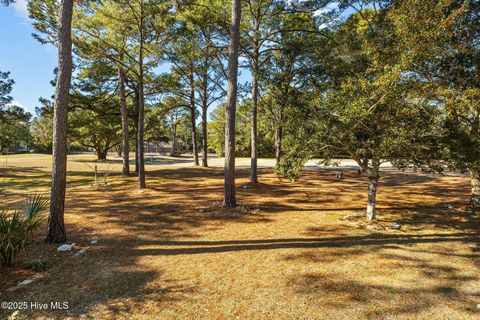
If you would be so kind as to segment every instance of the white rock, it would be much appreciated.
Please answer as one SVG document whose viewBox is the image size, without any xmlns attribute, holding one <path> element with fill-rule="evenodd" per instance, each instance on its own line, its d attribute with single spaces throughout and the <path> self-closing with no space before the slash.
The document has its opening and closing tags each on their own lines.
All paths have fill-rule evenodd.
<svg viewBox="0 0 480 320">
<path fill-rule="evenodd" d="M 18 286 L 21 286 L 30 284 L 34 281 L 31 279 L 28 279 L 24 280 L 18 283 Z"/>
<path fill-rule="evenodd" d="M 92 244 L 96 244 L 98 242 L 99 238 L 97 237 L 93 237 L 90 242 Z"/>
<path fill-rule="evenodd" d="M 455 206 L 451 205 L 446 206 L 449 208 L 447 209 L 454 209 L 454 207 Z"/>
<path fill-rule="evenodd" d="M 86 253 L 86 249 L 83 249 L 79 251 L 74 255 L 77 256 L 78 256 L 82 254 Z"/>
<path fill-rule="evenodd" d="M 247 185 L 242 185 L 241 188 L 243 189 L 247 189 L 250 187 Z"/>
<path fill-rule="evenodd" d="M 75 245 L 75 243 L 70 244 L 72 245 L 68 244 L 64 244 L 58 247 L 57 250 L 58 252 L 62 252 L 71 251 L 72 249 Z"/>
<path fill-rule="evenodd" d="M 401 229 L 401 225 L 399 224 L 394 224 L 385 228 L 388 230 L 399 230 Z"/>
</svg>

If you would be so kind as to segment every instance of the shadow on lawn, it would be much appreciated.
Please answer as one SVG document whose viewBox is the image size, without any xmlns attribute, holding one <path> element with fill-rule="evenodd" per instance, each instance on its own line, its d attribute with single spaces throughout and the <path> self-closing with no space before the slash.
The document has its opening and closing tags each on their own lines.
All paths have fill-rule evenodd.
<svg viewBox="0 0 480 320">
<path fill-rule="evenodd" d="M 381 236 L 378 242 L 364 241 L 353 240 L 352 245 L 335 251 L 310 251 L 284 256 L 285 260 L 305 264 L 305 270 L 314 270 L 318 272 L 306 272 L 290 277 L 286 285 L 298 295 L 308 299 L 314 304 L 321 300 L 321 306 L 338 310 L 347 310 L 356 314 L 362 314 L 362 319 L 380 319 L 402 317 L 421 317 L 419 312 L 444 312 L 437 317 L 456 317 L 454 312 L 459 312 L 463 319 L 465 312 L 473 318 L 478 314 L 476 307 L 480 297 L 478 273 L 473 270 L 479 265 L 480 257 L 473 248 L 471 254 L 457 254 L 454 249 L 445 251 L 445 246 L 459 242 L 480 245 L 480 239 L 478 234 L 455 233 L 450 235 L 434 234 L 418 236 Z M 424 250 L 422 244 L 445 242 L 437 249 Z M 464 267 L 469 264 L 471 269 Z M 338 266 L 334 265 L 338 260 Z"/>
<path fill-rule="evenodd" d="M 69 308 L 65 310 L 49 310 L 28 309 L 19 313 L 27 318 L 45 317 L 49 319 L 70 317 L 94 319 L 91 314 L 99 314 L 99 318 L 105 319 L 113 316 L 127 319 L 132 313 L 141 314 L 142 310 L 134 307 L 143 304 L 147 301 L 151 301 L 157 309 L 160 304 L 187 299 L 187 295 L 197 290 L 190 284 L 186 284 L 179 280 L 166 277 L 163 272 L 161 266 L 139 265 L 137 255 L 132 254 L 132 245 L 135 245 L 135 238 L 115 236 L 102 236 L 96 246 L 89 246 L 90 236 L 80 232 L 72 232 L 69 236 L 81 247 L 86 248 L 86 253 L 77 256 L 73 255 L 77 249 L 72 252 L 56 253 L 56 245 L 45 245 L 38 235 L 35 246 L 38 250 L 48 257 L 49 268 L 43 277 L 38 278 L 33 284 L 19 288 L 12 292 L 1 291 L 2 301 L 21 301 L 47 303 L 54 301 L 69 301 Z M 7 316 L 11 311 L 4 312 L 3 316 Z M 0 310 L 0 318 L 3 318 Z"/>
<path fill-rule="evenodd" d="M 375 234 L 363 236 L 330 237 L 324 238 L 297 238 L 275 239 L 263 239 L 220 241 L 151 241 L 145 240 L 141 242 L 141 246 L 162 246 L 163 248 L 132 249 L 136 255 L 168 255 L 199 254 L 229 252 L 253 250 L 268 250 L 297 248 L 301 249 L 310 248 L 340 248 L 374 246 L 380 247 L 384 246 L 405 244 L 410 245 L 425 243 L 458 242 L 469 243 L 479 243 L 480 239 L 476 233 L 457 233 L 455 234 L 435 234 L 413 235 L 397 235 Z"/>
<path fill-rule="evenodd" d="M 460 284 L 477 279 L 473 277 L 459 281 L 455 279 L 447 280 L 448 279 L 436 280 L 440 283 L 436 286 L 419 285 L 415 287 L 409 287 L 392 285 L 387 283 L 383 284 L 373 284 L 354 279 L 345 279 L 344 275 L 338 274 L 306 273 L 290 280 L 287 285 L 300 295 L 315 296 L 322 294 L 322 305 L 330 307 L 338 310 L 355 309 L 364 316 L 360 318 L 371 319 L 385 319 L 385 317 L 406 316 L 412 317 L 432 308 L 442 308 L 444 312 L 452 308 L 469 313 L 473 317 L 479 312 L 474 309 L 479 298 L 468 294 L 459 289 Z M 457 270 L 454 267 L 449 270 L 436 270 L 443 276 L 454 275 Z M 436 269 L 432 266 L 432 270 Z"/>
<path fill-rule="evenodd" d="M 191 236 L 193 228 L 198 228 L 214 220 L 201 211 L 222 199 L 223 171 L 217 168 L 189 168 L 163 168 L 149 172 L 147 187 L 151 191 L 139 195 L 135 190 L 136 177 L 122 178 L 112 177 L 112 184 L 106 188 L 96 190 L 88 189 L 79 189 L 70 205 L 83 215 L 101 219 L 105 222 L 114 223 L 127 231 L 143 234 L 155 231 L 159 237 Z M 364 208 L 357 204 L 366 201 L 366 181 L 335 181 L 332 174 L 317 170 L 306 176 L 305 181 L 293 184 L 282 182 L 278 183 L 269 176 L 264 183 L 249 185 L 246 189 L 238 188 L 238 204 L 257 205 L 262 209 L 259 213 L 232 220 L 241 223 L 263 223 L 273 221 L 275 215 L 297 210 L 314 214 L 327 214 L 331 212 L 363 212 Z M 480 229 L 480 224 L 469 219 L 459 219 L 449 213 L 443 201 L 431 204 L 409 202 L 401 190 L 408 187 L 408 181 L 414 180 L 420 194 L 437 184 L 436 177 L 426 175 L 419 177 L 398 173 L 404 181 L 404 185 L 388 192 L 380 188 L 379 193 L 386 192 L 388 197 L 379 202 L 379 216 L 413 227 L 423 227 L 430 224 L 443 229 L 452 228 L 466 231 Z M 440 201 L 449 196 L 453 203 L 461 204 L 458 196 L 460 187 L 437 187 L 435 195 Z M 248 170 L 240 169 L 237 172 L 240 179 L 248 178 Z M 397 174 L 389 173 L 383 179 L 397 179 Z M 326 185 L 315 185 L 319 180 Z M 271 170 L 261 170 L 262 174 Z M 451 188 L 455 188 L 456 193 L 452 193 Z"/>
</svg>

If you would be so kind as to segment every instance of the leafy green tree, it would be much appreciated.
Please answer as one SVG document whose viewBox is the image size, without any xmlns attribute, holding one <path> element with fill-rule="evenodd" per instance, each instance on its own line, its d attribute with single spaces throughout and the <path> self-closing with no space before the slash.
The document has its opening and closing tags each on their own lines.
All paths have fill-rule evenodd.
<svg viewBox="0 0 480 320">
<path fill-rule="evenodd" d="M 201 127 L 202 147 L 202 166 L 208 167 L 208 128 L 207 124 L 208 110 L 211 106 L 224 99 L 226 92 L 223 81 L 227 78 L 226 68 L 223 61 L 226 60 L 226 42 L 228 39 L 228 8 L 223 1 L 211 0 L 197 0 L 195 1 L 189 1 L 177 6 L 178 11 L 176 16 L 179 23 L 180 27 L 175 28 L 174 33 L 188 34 L 189 41 L 182 41 L 190 47 L 190 57 L 193 58 L 193 76 L 195 93 L 191 96 L 195 96 L 196 105 L 201 109 L 201 115 L 202 123 Z"/>
<path fill-rule="evenodd" d="M 0 70 L 0 120 L 4 121 L 3 120 L 6 115 L 5 107 L 6 109 L 7 105 L 11 103 L 13 99 L 10 95 L 11 92 L 13 88 L 14 82 L 15 84 L 14 80 L 9 78 L 10 73 L 8 72 L 1 72 Z"/>
<path fill-rule="evenodd" d="M 289 166 L 297 166 L 303 162 L 290 159 L 296 157 L 304 160 L 321 150 L 321 154 L 326 160 L 341 156 L 347 156 L 355 160 L 367 174 L 369 179 L 368 190 L 367 219 L 373 221 L 376 217 L 376 196 L 381 163 L 386 161 L 397 162 L 413 161 L 424 155 L 419 150 L 438 134 L 435 120 L 437 108 L 424 99 L 418 99 L 415 80 L 408 76 L 407 72 L 411 64 L 410 56 L 398 48 L 395 35 L 396 29 L 389 9 L 380 9 L 365 8 L 351 16 L 336 30 L 329 45 L 331 49 L 330 56 L 325 57 L 336 62 L 334 67 L 329 71 L 328 86 L 319 87 L 308 115 L 313 121 L 298 131 L 300 155 L 290 154 L 281 164 L 283 172 L 291 172 Z"/>
<path fill-rule="evenodd" d="M 251 127 L 250 114 L 251 103 L 239 103 L 236 114 L 236 142 L 235 140 L 236 151 L 235 155 L 241 157 L 245 157 L 249 155 L 250 151 L 250 137 Z M 214 109 L 210 114 L 211 121 L 208 125 L 208 135 L 209 133 L 208 141 L 209 143 L 208 148 L 215 151 L 218 156 L 224 156 L 225 152 L 225 146 L 224 135 L 226 120 L 226 109 L 224 104 L 221 104 Z"/>
<path fill-rule="evenodd" d="M 53 123 L 53 117 L 50 115 L 38 115 L 32 120 L 31 127 L 31 134 L 33 146 L 36 152 L 51 152 L 53 132 L 52 133 Z"/>
<path fill-rule="evenodd" d="M 114 99 L 109 99 L 102 96 L 86 96 L 78 93 L 72 94 L 72 109 L 69 116 L 69 140 L 73 146 L 92 148 L 95 152 L 99 160 L 105 160 L 109 151 L 121 144 L 121 122 L 118 113 L 118 100 Z"/>
<path fill-rule="evenodd" d="M 319 44 L 324 38 L 323 32 L 319 33 L 315 32 L 318 23 L 312 13 L 304 13 L 285 16 L 281 19 L 282 30 L 277 33 L 275 44 L 271 46 L 272 50 L 261 71 L 261 82 L 265 92 L 263 104 L 269 118 L 273 125 L 275 141 L 275 149 L 276 167 L 278 167 L 282 153 L 282 141 L 289 128 L 289 123 L 296 112 L 305 102 L 305 94 L 313 85 L 314 78 L 312 68 L 318 63 L 317 52 L 314 52 L 314 46 Z"/>
<path fill-rule="evenodd" d="M 3 110 L 3 117 L 0 123 L 0 153 L 5 154 L 12 148 L 18 147 L 22 145 L 28 147 L 30 140 L 29 122 L 31 117 L 30 113 L 26 112 L 20 107 L 13 105 L 7 105 Z"/>
<path fill-rule="evenodd" d="M 475 206 L 480 206 L 480 79 L 478 69 L 480 58 L 480 1 L 463 1 L 459 0 L 427 1 L 409 0 L 401 3 L 396 7 L 396 14 L 400 31 L 400 37 L 404 50 L 408 49 L 415 53 L 415 58 L 411 71 L 422 83 L 420 94 L 423 99 L 427 99 L 441 110 L 441 125 L 443 129 L 443 137 L 437 141 L 445 147 L 440 152 L 436 153 L 431 152 L 431 156 L 445 161 L 446 165 L 453 169 L 469 170 L 471 177 L 471 203 Z"/>
</svg>

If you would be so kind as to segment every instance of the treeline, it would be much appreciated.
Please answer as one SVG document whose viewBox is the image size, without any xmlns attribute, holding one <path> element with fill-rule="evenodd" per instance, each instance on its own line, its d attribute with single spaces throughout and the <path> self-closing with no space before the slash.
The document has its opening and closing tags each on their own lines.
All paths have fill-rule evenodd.
<svg viewBox="0 0 480 320">
<path fill-rule="evenodd" d="M 123 151 L 123 175 L 130 175 L 128 149 L 135 149 L 139 188 L 145 188 L 144 142 L 168 139 L 167 128 L 181 118 L 189 135 L 196 164 L 208 166 L 207 149 L 225 155 L 225 207 L 235 206 L 235 155 L 251 155 L 250 181 L 257 184 L 257 157 L 275 154 L 277 174 L 293 180 L 298 178 L 303 164 L 310 158 L 319 157 L 327 161 L 343 154 L 356 161 L 369 178 L 367 219 L 375 219 L 376 192 L 382 163 L 388 161 L 399 167 L 413 166 L 441 172 L 447 168 L 469 170 L 472 180 L 472 205 L 480 204 L 480 41 L 480 0 L 323 0 L 301 1 L 271 0 L 188 0 L 184 1 L 150 0 L 61 1 L 61 6 L 54 0 L 43 1 L 31 0 L 28 7 L 39 41 L 58 45 L 59 63 L 54 101 L 40 111 L 53 113 L 53 140 L 54 168 L 52 192 L 50 242 L 63 240 L 63 204 L 67 139 L 92 142 L 92 137 L 103 135 L 109 138 L 108 147 L 121 146 Z M 238 84 L 238 69 L 248 78 L 248 82 Z"/>
</svg>

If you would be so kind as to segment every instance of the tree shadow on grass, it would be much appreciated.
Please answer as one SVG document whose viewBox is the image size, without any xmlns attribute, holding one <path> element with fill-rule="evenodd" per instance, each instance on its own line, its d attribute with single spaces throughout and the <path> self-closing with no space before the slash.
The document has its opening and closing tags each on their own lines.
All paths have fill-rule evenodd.
<svg viewBox="0 0 480 320">
<path fill-rule="evenodd" d="M 432 242 L 414 241 L 407 243 L 400 241 L 392 241 L 380 246 L 350 247 L 335 251 L 310 251 L 285 256 L 284 259 L 293 263 L 303 263 L 306 270 L 321 270 L 317 272 L 308 271 L 291 277 L 285 284 L 299 296 L 327 308 L 353 314 L 359 319 L 373 319 L 421 317 L 421 312 L 432 313 L 432 318 L 439 317 L 465 318 L 466 314 L 473 318 L 478 314 L 476 306 L 480 297 L 479 278 L 478 273 L 472 271 L 472 264 L 477 266 L 480 258 L 478 254 L 459 254 L 442 251 L 442 248 L 426 250 L 421 249 L 425 243 L 438 243 L 447 239 L 437 236 Z M 468 237 L 461 240 L 461 236 L 456 240 L 450 239 L 445 245 L 454 244 L 458 241 L 478 243 L 478 237 Z M 421 246 L 409 246 L 417 243 Z M 338 267 L 334 264 L 339 260 Z"/>
<path fill-rule="evenodd" d="M 141 242 L 142 249 L 133 249 L 137 255 L 171 255 L 194 254 L 202 254 L 243 251 L 258 250 L 266 250 L 287 249 L 296 248 L 300 249 L 311 248 L 335 248 L 364 247 L 407 244 L 411 245 L 425 243 L 459 242 L 466 243 L 478 243 L 480 240 L 477 234 L 469 233 L 457 233 L 453 234 L 433 234 L 411 235 L 398 235 L 374 234 L 363 236 L 330 237 L 320 238 L 297 238 L 275 239 L 230 240 L 228 241 L 167 241 L 145 240 Z M 151 246 L 154 248 L 147 248 Z"/>
<path fill-rule="evenodd" d="M 157 266 L 139 265 L 138 256 L 132 253 L 131 249 L 135 242 L 131 237 L 101 237 L 97 245 L 89 246 L 89 238 L 80 234 L 71 235 L 80 247 L 86 248 L 87 252 L 77 256 L 73 255 L 78 249 L 72 252 L 56 253 L 56 246 L 51 246 L 38 242 L 35 247 L 44 253 L 48 252 L 49 262 L 50 267 L 47 272 L 28 286 L 21 287 L 11 292 L 5 291 L 1 293 L 3 301 L 23 301 L 45 303 L 49 304 L 53 301 L 68 302 L 70 307 L 66 310 L 40 310 L 30 309 L 19 313 L 27 318 L 42 317 L 63 319 L 67 316 L 77 318 L 87 316 L 93 320 L 96 313 L 101 318 L 128 318 L 132 314 L 140 314 L 142 310 L 137 307 L 148 301 L 153 302 L 156 307 L 176 301 L 187 299 L 187 295 L 195 291 L 194 287 L 179 280 L 165 277 L 161 268 Z M 12 313 L 8 311 L 3 314 L 5 316 Z"/>
</svg>

